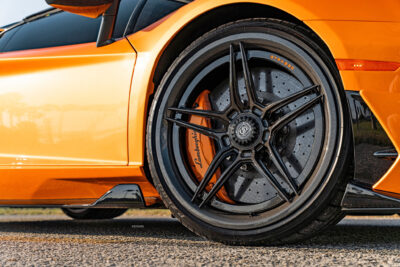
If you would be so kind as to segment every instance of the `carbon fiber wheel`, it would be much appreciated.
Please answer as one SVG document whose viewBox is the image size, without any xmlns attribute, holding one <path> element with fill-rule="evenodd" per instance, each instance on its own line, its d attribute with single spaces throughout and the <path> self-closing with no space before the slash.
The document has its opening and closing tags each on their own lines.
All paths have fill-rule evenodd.
<svg viewBox="0 0 400 267">
<path fill-rule="evenodd" d="M 218 241 L 234 244 L 295 241 L 305 237 L 297 235 L 327 210 L 333 200 L 341 197 L 340 187 L 344 182 L 347 169 L 351 134 L 347 125 L 346 108 L 342 104 L 342 94 L 335 76 L 335 71 L 328 57 L 306 33 L 294 28 L 292 24 L 259 19 L 242 21 L 223 26 L 203 36 L 184 51 L 167 72 L 157 91 L 151 110 L 147 140 L 151 170 L 164 201 L 176 217 L 196 233 Z M 321 223 L 321 229 L 341 216 L 340 209 L 334 209 L 326 223 Z M 207 109 L 198 107 L 198 99 L 208 92 L 206 101 L 210 103 Z M 195 172 L 204 166 L 208 167 L 200 178 Z M 201 118 L 201 124 L 193 122 L 193 118 Z M 192 146 L 196 148 L 192 152 L 187 149 Z M 213 155 L 205 159 L 202 154 Z M 314 228 L 310 233 L 318 231 Z"/>
</svg>

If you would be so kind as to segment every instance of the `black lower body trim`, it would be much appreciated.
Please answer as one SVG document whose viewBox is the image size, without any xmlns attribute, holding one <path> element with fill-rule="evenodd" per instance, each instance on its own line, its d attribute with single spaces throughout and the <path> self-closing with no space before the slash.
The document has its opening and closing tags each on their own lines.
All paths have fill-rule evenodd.
<svg viewBox="0 0 400 267">
<path fill-rule="evenodd" d="M 349 183 L 347 186 L 346 191 L 341 204 L 342 205 L 342 209 L 348 213 L 355 214 L 391 214 L 400 213 L 400 200 L 395 198 L 390 197 L 380 194 L 360 185 Z"/>
<path fill-rule="evenodd" d="M 135 184 L 123 184 L 116 186 L 110 190 L 94 203 L 89 205 L 66 205 L 62 207 L 67 208 L 119 208 L 117 209 L 126 208 L 144 208 L 145 206 L 143 197 L 139 186 Z"/>
<path fill-rule="evenodd" d="M 397 153 L 391 141 L 371 110 L 361 97 L 359 92 L 353 91 L 346 91 L 346 95 L 351 115 L 354 140 L 354 161 L 355 173 L 354 178 L 357 183 L 367 184 L 371 187 L 386 173 L 393 163 L 393 157 L 397 156 Z M 389 150 L 390 154 L 387 153 Z"/>
</svg>

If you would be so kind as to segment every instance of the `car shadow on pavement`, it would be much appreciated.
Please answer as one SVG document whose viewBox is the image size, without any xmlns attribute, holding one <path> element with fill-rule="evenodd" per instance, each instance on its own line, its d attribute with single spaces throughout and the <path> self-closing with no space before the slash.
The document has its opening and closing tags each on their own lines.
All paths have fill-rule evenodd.
<svg viewBox="0 0 400 267">
<path fill-rule="evenodd" d="M 50 217 L 41 219 L 35 218 L 24 217 L 5 219 L 0 216 L 0 236 L 11 235 L 40 235 L 47 236 L 51 235 L 77 237 L 81 236 L 88 237 L 112 237 L 117 240 L 124 237 L 126 243 L 130 241 L 135 242 L 135 238 L 149 239 L 153 238 L 171 240 L 185 240 L 197 243 L 199 242 L 212 245 L 204 239 L 195 235 L 180 224 L 177 220 L 169 218 L 128 218 L 124 217 L 113 220 L 96 220 L 80 221 L 65 219 L 59 216 L 54 219 Z M 378 250 L 381 244 L 386 249 L 391 248 L 396 249 L 400 249 L 400 220 L 378 220 L 371 223 L 366 223 L 361 219 L 347 220 L 336 226 L 307 241 L 286 247 L 309 248 L 318 248 L 341 249 L 346 248 L 353 249 L 373 247 Z"/>
<path fill-rule="evenodd" d="M 54 219 L 49 216 L 42 218 L 35 216 L 31 219 L 27 216 L 23 217 L 20 216 L 17 220 L 10 219 L 6 220 L 0 216 L 0 234 L 10 233 L 33 234 L 51 234 L 75 236 L 75 235 L 90 236 L 113 236 L 136 237 L 149 237 L 183 239 L 197 237 L 179 223 L 176 219 L 168 218 L 120 218 L 112 220 L 73 220 L 59 216 Z"/>
<path fill-rule="evenodd" d="M 297 247 L 331 248 L 350 249 L 354 250 L 362 248 L 363 249 L 367 249 L 372 248 L 376 250 L 384 249 L 385 250 L 396 250 L 400 249 L 400 219 L 392 220 L 378 219 L 371 221 L 365 221 L 362 219 L 357 219 L 353 220 L 345 220 L 341 223 L 307 241 L 303 242 L 304 243 L 293 245 Z"/>
</svg>

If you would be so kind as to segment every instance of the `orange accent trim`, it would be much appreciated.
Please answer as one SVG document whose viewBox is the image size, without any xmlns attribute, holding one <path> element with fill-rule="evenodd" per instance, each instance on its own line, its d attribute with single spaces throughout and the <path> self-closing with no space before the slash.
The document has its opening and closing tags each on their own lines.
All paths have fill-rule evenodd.
<svg viewBox="0 0 400 267">
<path fill-rule="evenodd" d="M 112 3 L 108 4 L 105 4 L 97 6 L 81 6 L 77 7 L 71 6 L 60 5 L 54 4 L 50 6 L 72 13 L 83 16 L 92 18 L 96 18 L 103 14 L 111 5 Z"/>
<path fill-rule="evenodd" d="M 399 67 L 400 69 L 400 63 L 395 62 L 375 61 L 366 60 L 348 59 L 336 59 L 336 63 L 338 67 L 338 69 L 344 71 L 344 70 L 361 71 L 396 71 Z"/>
</svg>

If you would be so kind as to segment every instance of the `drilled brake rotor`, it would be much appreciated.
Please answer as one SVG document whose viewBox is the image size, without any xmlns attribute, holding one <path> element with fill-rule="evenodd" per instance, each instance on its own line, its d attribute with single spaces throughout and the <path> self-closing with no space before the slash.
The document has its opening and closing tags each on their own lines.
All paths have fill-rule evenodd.
<svg viewBox="0 0 400 267">
<path fill-rule="evenodd" d="M 280 152 L 290 173 L 297 179 L 303 178 L 300 174 L 309 158 L 314 140 L 314 113 L 311 111 L 300 116 L 288 125 L 280 135 L 278 142 L 281 145 Z M 225 185 L 225 187 L 232 199 L 237 202 L 253 204 L 263 202 L 271 199 L 277 195 L 276 191 L 270 184 L 264 176 L 261 175 L 252 165 L 248 164 L 235 172 Z M 251 70 L 254 82 L 257 96 L 264 103 L 273 102 L 303 90 L 303 86 L 296 78 L 285 72 L 280 70 L 268 68 L 256 68 Z M 221 111 L 226 110 L 229 105 L 229 83 L 225 79 L 210 95 L 210 101 L 214 110 Z M 242 101 L 247 101 L 247 97 L 243 75 L 239 73 L 238 78 L 238 88 Z M 292 103 L 283 109 L 283 113 L 286 113 L 292 109 L 304 103 L 301 99 Z M 280 177 L 279 172 L 266 156 L 265 162 L 273 174 Z M 284 181 L 280 178 L 280 184 L 285 187 Z M 304 181 L 296 181 L 300 184 Z"/>
</svg>

